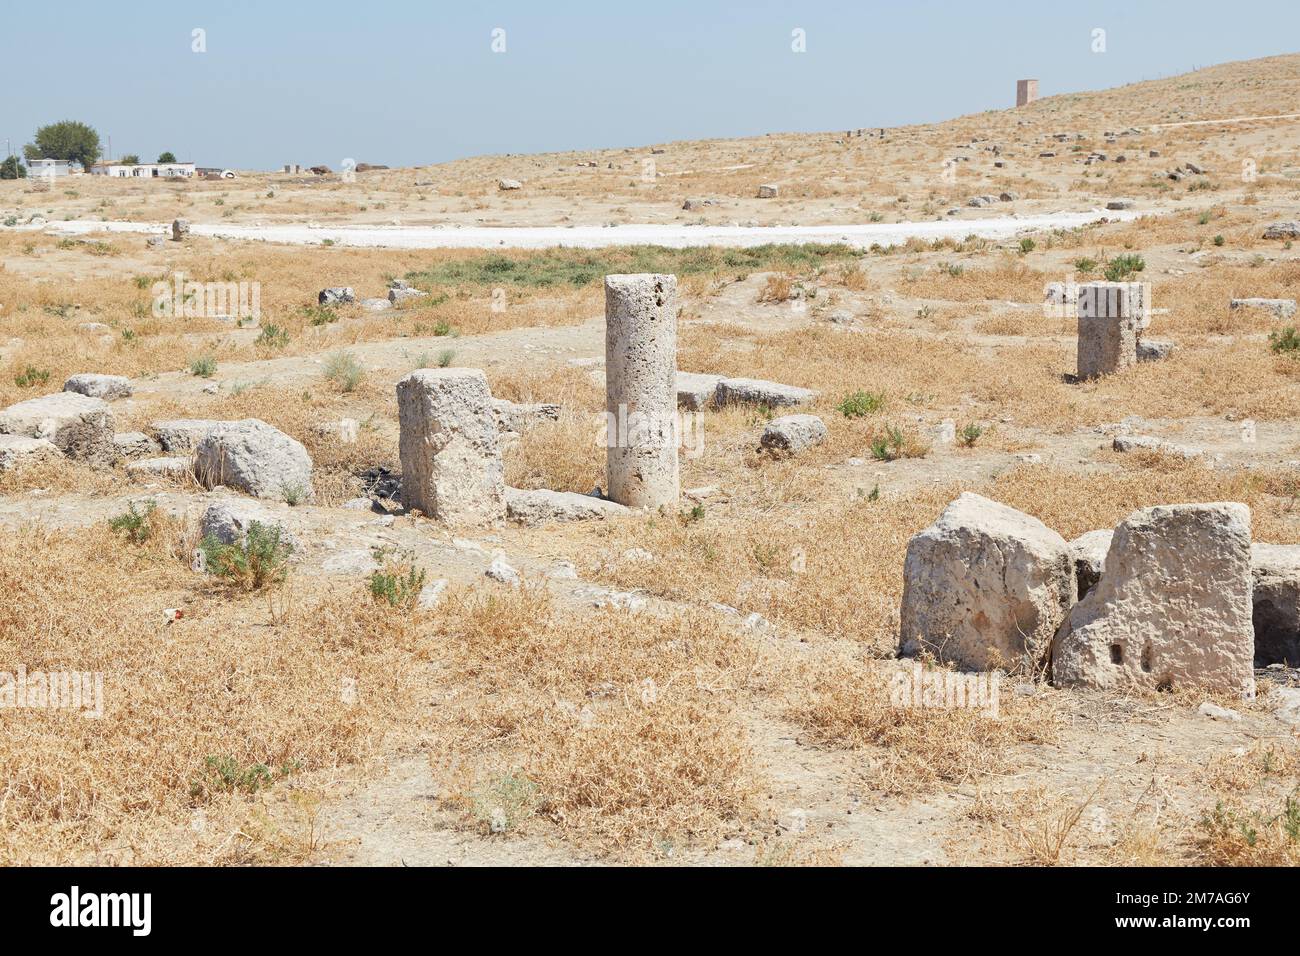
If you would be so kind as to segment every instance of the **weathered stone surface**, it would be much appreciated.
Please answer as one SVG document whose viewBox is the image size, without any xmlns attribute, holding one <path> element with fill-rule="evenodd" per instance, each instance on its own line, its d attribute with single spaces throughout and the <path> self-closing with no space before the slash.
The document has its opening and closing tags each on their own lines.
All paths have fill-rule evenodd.
<svg viewBox="0 0 1300 956">
<path fill-rule="evenodd" d="M 334 287 L 321 290 L 318 294 L 318 304 L 325 305 L 352 303 L 356 301 L 355 292 L 351 287 Z"/>
<path fill-rule="evenodd" d="M 485 575 L 493 580 L 512 585 L 520 582 L 519 572 L 501 556 L 496 556 L 485 570 Z"/>
<path fill-rule="evenodd" d="M 723 406 L 730 404 L 763 404 L 773 407 L 793 406 L 809 402 L 816 398 L 818 393 L 810 389 L 761 380 L 742 378 L 723 378 L 718 381 L 716 388 L 716 400 L 718 405 Z"/>
<path fill-rule="evenodd" d="M 401 287 L 393 287 L 388 290 L 388 298 L 391 303 L 395 305 L 402 301 L 427 297 L 429 293 L 413 288 L 408 285 L 404 285 Z"/>
<path fill-rule="evenodd" d="M 500 190 L 505 191 L 517 190 L 522 189 L 523 185 L 521 181 L 508 178 L 502 178 L 498 180 L 498 186 Z"/>
<path fill-rule="evenodd" d="M 60 450 L 48 440 L 21 435 L 0 434 L 0 472 L 19 466 L 54 460 L 62 457 Z"/>
<path fill-rule="evenodd" d="M 1283 545 L 1254 543 L 1251 550 L 1253 585 L 1253 622 L 1255 646 L 1254 659 L 1255 667 L 1265 667 L 1270 664 L 1281 663 L 1291 667 L 1300 667 L 1300 545 Z"/>
<path fill-rule="evenodd" d="M 380 312 L 389 310 L 393 308 L 393 302 L 388 298 L 367 298 L 360 301 L 360 305 L 365 311 L 372 312 Z"/>
<path fill-rule="evenodd" d="M 1070 555 L 1075 569 L 1078 598 L 1081 599 L 1094 588 L 1104 571 L 1105 561 L 1113 536 L 1113 530 L 1102 529 L 1089 532 L 1069 542 Z"/>
<path fill-rule="evenodd" d="M 189 475 L 192 469 L 192 461 L 187 457 L 154 457 L 131 462 L 127 466 L 128 476 L 136 480 L 145 480 L 161 478 L 180 478 Z"/>
<path fill-rule="evenodd" d="M 194 472 L 200 483 L 209 488 L 221 485 L 242 491 L 255 497 L 276 500 L 307 500 L 313 497 L 311 458 L 299 442 L 257 418 L 239 421 L 218 423 L 201 438 L 195 448 Z"/>
<path fill-rule="evenodd" d="M 488 385 L 484 373 L 476 368 L 419 369 L 397 383 L 402 473 L 401 500 L 405 508 L 421 510 L 428 516 L 457 525 L 493 524 L 505 517 L 504 471 Z"/>
<path fill-rule="evenodd" d="M 212 538 L 222 544 L 230 545 L 242 542 L 253 522 L 265 527 L 279 527 L 281 531 L 281 540 L 297 549 L 298 541 L 286 528 L 283 517 L 265 506 L 247 499 L 232 498 L 210 504 L 205 510 L 200 521 L 200 538 Z"/>
<path fill-rule="evenodd" d="M 1053 643 L 1052 672 L 1056 685 L 1108 688 L 1128 686 L 1162 689 L 1189 686 L 1250 696 L 1254 694 L 1251 559 L 1251 518 L 1249 509 L 1239 502 L 1153 506 L 1133 513 L 1116 528 L 1101 580 L 1072 610 Z"/>
<path fill-rule="evenodd" d="M 1135 204 L 1133 200 L 1129 199 L 1117 199 L 1106 202 L 1106 210 L 1125 210 L 1133 208 Z"/>
<path fill-rule="evenodd" d="M 773 453 L 795 455 L 823 442 L 828 437 L 828 430 L 824 422 L 819 417 L 809 414 L 797 414 L 782 417 L 769 422 L 765 427 L 760 440 L 761 447 Z"/>
<path fill-rule="evenodd" d="M 1276 319 L 1285 320 L 1293 318 L 1297 311 L 1297 300 L 1278 298 L 1274 299 L 1266 298 L 1250 297 L 1250 298 L 1230 299 L 1230 309 L 1234 310 L 1248 308 L 1255 308 L 1269 311 Z"/>
<path fill-rule="evenodd" d="M 776 198 L 779 194 L 779 186 L 772 184 L 763 184 L 758 187 L 758 198 Z"/>
<path fill-rule="evenodd" d="M 61 392 L 17 403 L 0 412 L 0 433 L 47 439 L 69 458 L 84 461 L 96 467 L 109 466 L 116 460 L 117 454 L 114 442 L 114 420 L 110 408 L 103 400 L 69 392 Z"/>
<path fill-rule="evenodd" d="M 137 431 L 133 432 L 119 433 L 114 436 L 114 443 L 120 457 L 128 459 L 136 459 L 156 456 L 161 449 L 160 445 L 145 433 Z"/>
<path fill-rule="evenodd" d="M 1140 333 L 1146 322 L 1145 298 L 1138 283 L 1103 283 L 1082 284 L 1078 289 L 1077 374 L 1080 381 L 1119 371 L 1137 363 L 1137 344 Z"/>
<path fill-rule="evenodd" d="M 517 403 L 505 399 L 493 398 L 491 402 L 493 414 L 499 431 L 520 432 L 537 424 L 548 421 L 559 421 L 561 405 L 552 403 Z"/>
<path fill-rule="evenodd" d="M 702 410 L 714 402 L 718 383 L 723 376 L 701 373 L 694 373 L 677 371 L 675 378 L 676 399 L 678 407 L 690 410 Z"/>
<path fill-rule="evenodd" d="M 173 221 L 172 228 L 172 239 L 175 241 L 181 241 L 190 234 L 190 224 L 188 220 L 178 218 Z"/>
<path fill-rule="evenodd" d="M 216 420 L 192 419 L 177 419 L 171 420 L 156 421 L 151 424 L 151 428 L 163 450 L 174 454 L 193 450 L 204 436 L 214 427 L 222 423 Z"/>
<path fill-rule="evenodd" d="M 976 670 L 1018 666 L 1035 667 L 1045 659 L 1053 635 L 1076 598 L 1075 572 L 1068 545 L 1061 536 L 1031 516 L 976 494 L 964 493 L 946 507 L 937 522 L 910 540 L 904 568 L 904 589 L 900 616 L 902 653 L 911 656 L 927 650 L 943 661 Z"/>
<path fill-rule="evenodd" d="M 1174 443 L 1154 436 L 1136 435 L 1117 435 L 1111 444 L 1114 451 L 1122 453 L 1141 451 L 1149 451 L 1189 459 L 1199 458 L 1204 455 L 1203 449 Z"/>
<path fill-rule="evenodd" d="M 505 497 L 508 518 L 527 525 L 533 525 L 550 521 L 567 521 L 601 519 L 631 514 L 631 509 L 612 501 L 581 493 L 507 488 Z"/>
<path fill-rule="evenodd" d="M 1173 342 L 1166 340 L 1141 338 L 1137 344 L 1137 362 L 1144 362 L 1160 361 L 1169 358 L 1176 348 Z"/>
<path fill-rule="evenodd" d="M 675 507 L 680 495 L 676 401 L 677 277 L 665 274 L 606 275 L 605 279 L 606 353 L 606 446 L 608 498 L 630 507 L 643 508 Z"/>
<path fill-rule="evenodd" d="M 83 373 L 71 377 L 64 383 L 63 391 L 75 393 L 108 401 L 129 397 L 134 393 L 129 378 L 123 376 Z"/>
<path fill-rule="evenodd" d="M 1300 222 L 1294 221 L 1284 221 L 1269 225 L 1263 234 L 1264 239 L 1293 239 L 1300 238 Z"/>
</svg>

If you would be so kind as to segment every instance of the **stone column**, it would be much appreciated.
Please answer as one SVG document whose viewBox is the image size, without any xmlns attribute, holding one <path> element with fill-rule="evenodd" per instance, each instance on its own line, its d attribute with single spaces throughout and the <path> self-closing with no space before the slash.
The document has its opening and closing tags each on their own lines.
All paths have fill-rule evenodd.
<svg viewBox="0 0 1300 956">
<path fill-rule="evenodd" d="M 409 509 L 419 509 L 430 517 L 455 525 L 486 525 L 502 520 L 505 514 L 504 472 L 490 393 L 483 371 L 475 369 L 443 368 L 415 370 L 397 384 L 400 436 L 399 446 L 402 471 L 402 504 Z"/>
<path fill-rule="evenodd" d="M 1016 103 L 1017 107 L 1024 106 L 1034 101 L 1038 98 L 1038 79 L 1022 79 L 1017 81 L 1017 92 Z"/>
<path fill-rule="evenodd" d="M 676 336 L 677 314 L 676 277 L 670 274 L 608 275 L 605 279 L 606 307 L 607 497 L 626 506 L 641 508 L 676 507 L 680 492 L 676 400 Z"/>
<path fill-rule="evenodd" d="M 1136 363 L 1138 337 L 1147 322 L 1145 289 L 1142 283 L 1121 283 L 1100 282 L 1079 285 L 1077 306 L 1078 328 L 1077 377 L 1082 380 L 1113 373 Z"/>
</svg>

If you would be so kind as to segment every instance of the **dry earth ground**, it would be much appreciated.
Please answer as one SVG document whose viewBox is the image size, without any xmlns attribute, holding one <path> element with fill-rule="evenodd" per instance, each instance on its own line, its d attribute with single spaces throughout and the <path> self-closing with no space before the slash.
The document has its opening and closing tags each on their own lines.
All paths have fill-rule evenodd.
<svg viewBox="0 0 1300 956">
<path fill-rule="evenodd" d="M 131 375 L 136 395 L 113 405 L 119 432 L 168 417 L 263 418 L 306 444 L 316 464 L 317 501 L 279 510 L 301 544 L 284 587 L 249 592 L 189 569 L 199 513 L 219 492 L 62 464 L 0 474 L 0 661 L 105 673 L 105 717 L 0 711 L 4 862 L 399 863 L 1293 863 L 1300 855 L 1296 726 L 1276 716 L 1267 689 L 1230 724 L 1200 716 L 1194 693 L 1133 696 L 1068 692 L 1016 678 L 1004 683 L 997 720 L 973 711 L 900 710 L 889 705 L 905 542 L 961 490 L 975 490 L 1034 514 L 1069 538 L 1159 502 L 1240 500 L 1252 506 L 1255 540 L 1300 544 L 1300 360 L 1270 351 L 1271 315 L 1227 308 L 1233 296 L 1297 297 L 1300 263 L 1289 243 L 1260 238 L 1267 222 L 1297 218 L 1296 118 L 1156 126 L 1300 111 L 1300 57 L 1277 57 L 1104 92 L 1046 98 L 1033 106 L 867 136 L 791 135 L 534 157 L 487 157 L 416 170 L 359 173 L 358 180 L 247 175 L 231 183 L 0 183 L 0 221 L 92 219 L 510 225 L 624 222 L 850 223 L 933 219 L 983 193 L 1016 192 L 1005 213 L 1080 209 L 1133 197 L 1147 217 L 1006 241 L 973 240 L 869 250 L 467 252 L 296 248 L 195 238 L 154 249 L 139 238 L 0 228 L 0 406 L 53 390 L 77 371 Z M 394 383 L 410 369 L 440 363 L 483 368 L 497 397 L 563 403 L 562 419 L 528 429 L 506 449 L 510 485 L 583 491 L 605 482 L 594 423 L 603 401 L 602 274 L 655 267 L 683 276 L 679 367 L 811 386 L 830 440 L 799 458 L 777 462 L 755 452 L 765 409 L 705 412 L 703 454 L 684 459 L 681 512 L 584 524 L 451 532 L 421 518 L 342 508 L 366 489 L 362 471 L 398 465 Z M 1089 384 L 1074 384 L 1074 320 L 1043 313 L 1044 283 L 1097 277 L 1123 254 L 1140 255 L 1159 310 L 1150 334 L 1175 341 L 1175 356 Z M 239 330 L 212 318 L 153 317 L 151 285 L 180 271 L 192 280 L 261 283 L 261 328 Z M 434 611 L 395 607 L 371 597 L 369 575 L 378 567 L 417 567 L 450 585 Z M 400 276 L 432 294 L 389 313 L 315 307 L 317 289 L 343 284 L 375 297 Z M 1206 450 L 1198 462 L 1109 450 L 1120 426 Z M 144 498 L 157 502 L 146 541 L 130 541 L 107 523 Z M 487 581 L 482 572 L 498 552 L 525 575 L 522 590 Z M 945 419 L 980 430 L 970 446 L 936 444 L 932 428 Z M 882 462 L 871 448 L 892 427 L 906 436 L 905 457 Z M 877 408 L 852 418 L 838 406 L 859 390 L 880 396 Z M 363 423 L 355 445 L 320 428 L 347 416 Z M 645 599 L 640 610 L 600 607 L 614 591 Z M 1189 160 L 1209 170 L 1174 182 L 1163 174 Z M 356 360 L 357 375 L 329 377 L 341 352 Z M 779 182 L 781 199 L 752 200 L 759 182 Z M 717 198 L 720 204 L 685 214 L 684 197 Z M 500 175 L 526 180 L 518 194 L 497 191 Z M 942 178 L 943 160 L 961 155 L 955 183 Z M 1258 423 L 1255 443 L 1241 441 L 1243 419 Z"/>
</svg>

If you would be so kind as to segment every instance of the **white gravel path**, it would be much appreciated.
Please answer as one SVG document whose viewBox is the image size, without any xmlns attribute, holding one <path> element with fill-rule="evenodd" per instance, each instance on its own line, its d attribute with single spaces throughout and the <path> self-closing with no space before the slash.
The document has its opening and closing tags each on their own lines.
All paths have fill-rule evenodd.
<svg viewBox="0 0 1300 956">
<path fill-rule="evenodd" d="M 1084 212 L 1067 212 L 1042 215 L 854 225 L 810 226 L 760 226 L 640 225 L 553 227 L 488 227 L 285 224 L 265 225 L 191 224 L 191 235 L 236 240 L 258 240 L 281 244 L 316 245 L 327 239 L 340 246 L 416 249 L 451 248 L 529 248 L 568 247 L 593 248 L 619 245 L 651 244 L 678 248 L 704 246 L 746 247 L 770 243 L 845 243 L 864 248 L 875 244 L 901 244 L 914 237 L 929 240 L 945 238 L 961 239 L 971 235 L 998 240 L 1031 231 L 1074 228 L 1101 219 L 1130 220 L 1144 214 L 1140 211 L 1109 211 L 1095 209 Z M 11 229 L 42 229 L 61 234 L 81 235 L 107 232 L 163 234 L 169 231 L 169 224 L 77 220 Z"/>
</svg>

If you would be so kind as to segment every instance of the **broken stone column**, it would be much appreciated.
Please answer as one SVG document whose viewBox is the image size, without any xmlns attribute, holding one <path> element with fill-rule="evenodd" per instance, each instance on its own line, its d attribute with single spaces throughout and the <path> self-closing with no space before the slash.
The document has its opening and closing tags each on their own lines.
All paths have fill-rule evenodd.
<svg viewBox="0 0 1300 956">
<path fill-rule="evenodd" d="M 1132 686 L 1161 690 L 1190 686 L 1253 697 L 1255 632 L 1252 623 L 1251 515 L 1247 505 L 1236 503 L 1159 505 L 1136 511 L 1116 528 L 1098 584 L 1074 606 L 1052 645 L 1052 677 L 1057 686 L 1121 687 Z"/>
<path fill-rule="evenodd" d="M 676 507 L 680 492 L 676 404 L 676 335 L 677 315 L 676 276 L 663 274 L 607 275 L 605 279 L 606 305 L 607 497 L 626 506 L 640 508 Z"/>
<path fill-rule="evenodd" d="M 1021 79 L 1017 81 L 1016 103 L 1017 107 L 1024 106 L 1034 101 L 1038 98 L 1038 79 Z"/>
<path fill-rule="evenodd" d="M 484 372 L 476 369 L 442 368 L 413 371 L 396 385 L 400 431 L 399 447 L 402 470 L 401 499 L 407 509 L 419 509 L 430 517 L 457 525 L 486 525 L 505 518 L 504 472 L 490 392 Z"/>
<path fill-rule="evenodd" d="M 1142 283 L 1097 282 L 1081 285 L 1078 289 L 1077 376 L 1081 381 L 1112 373 L 1137 363 L 1138 337 L 1147 322 L 1145 287 Z"/>
</svg>

